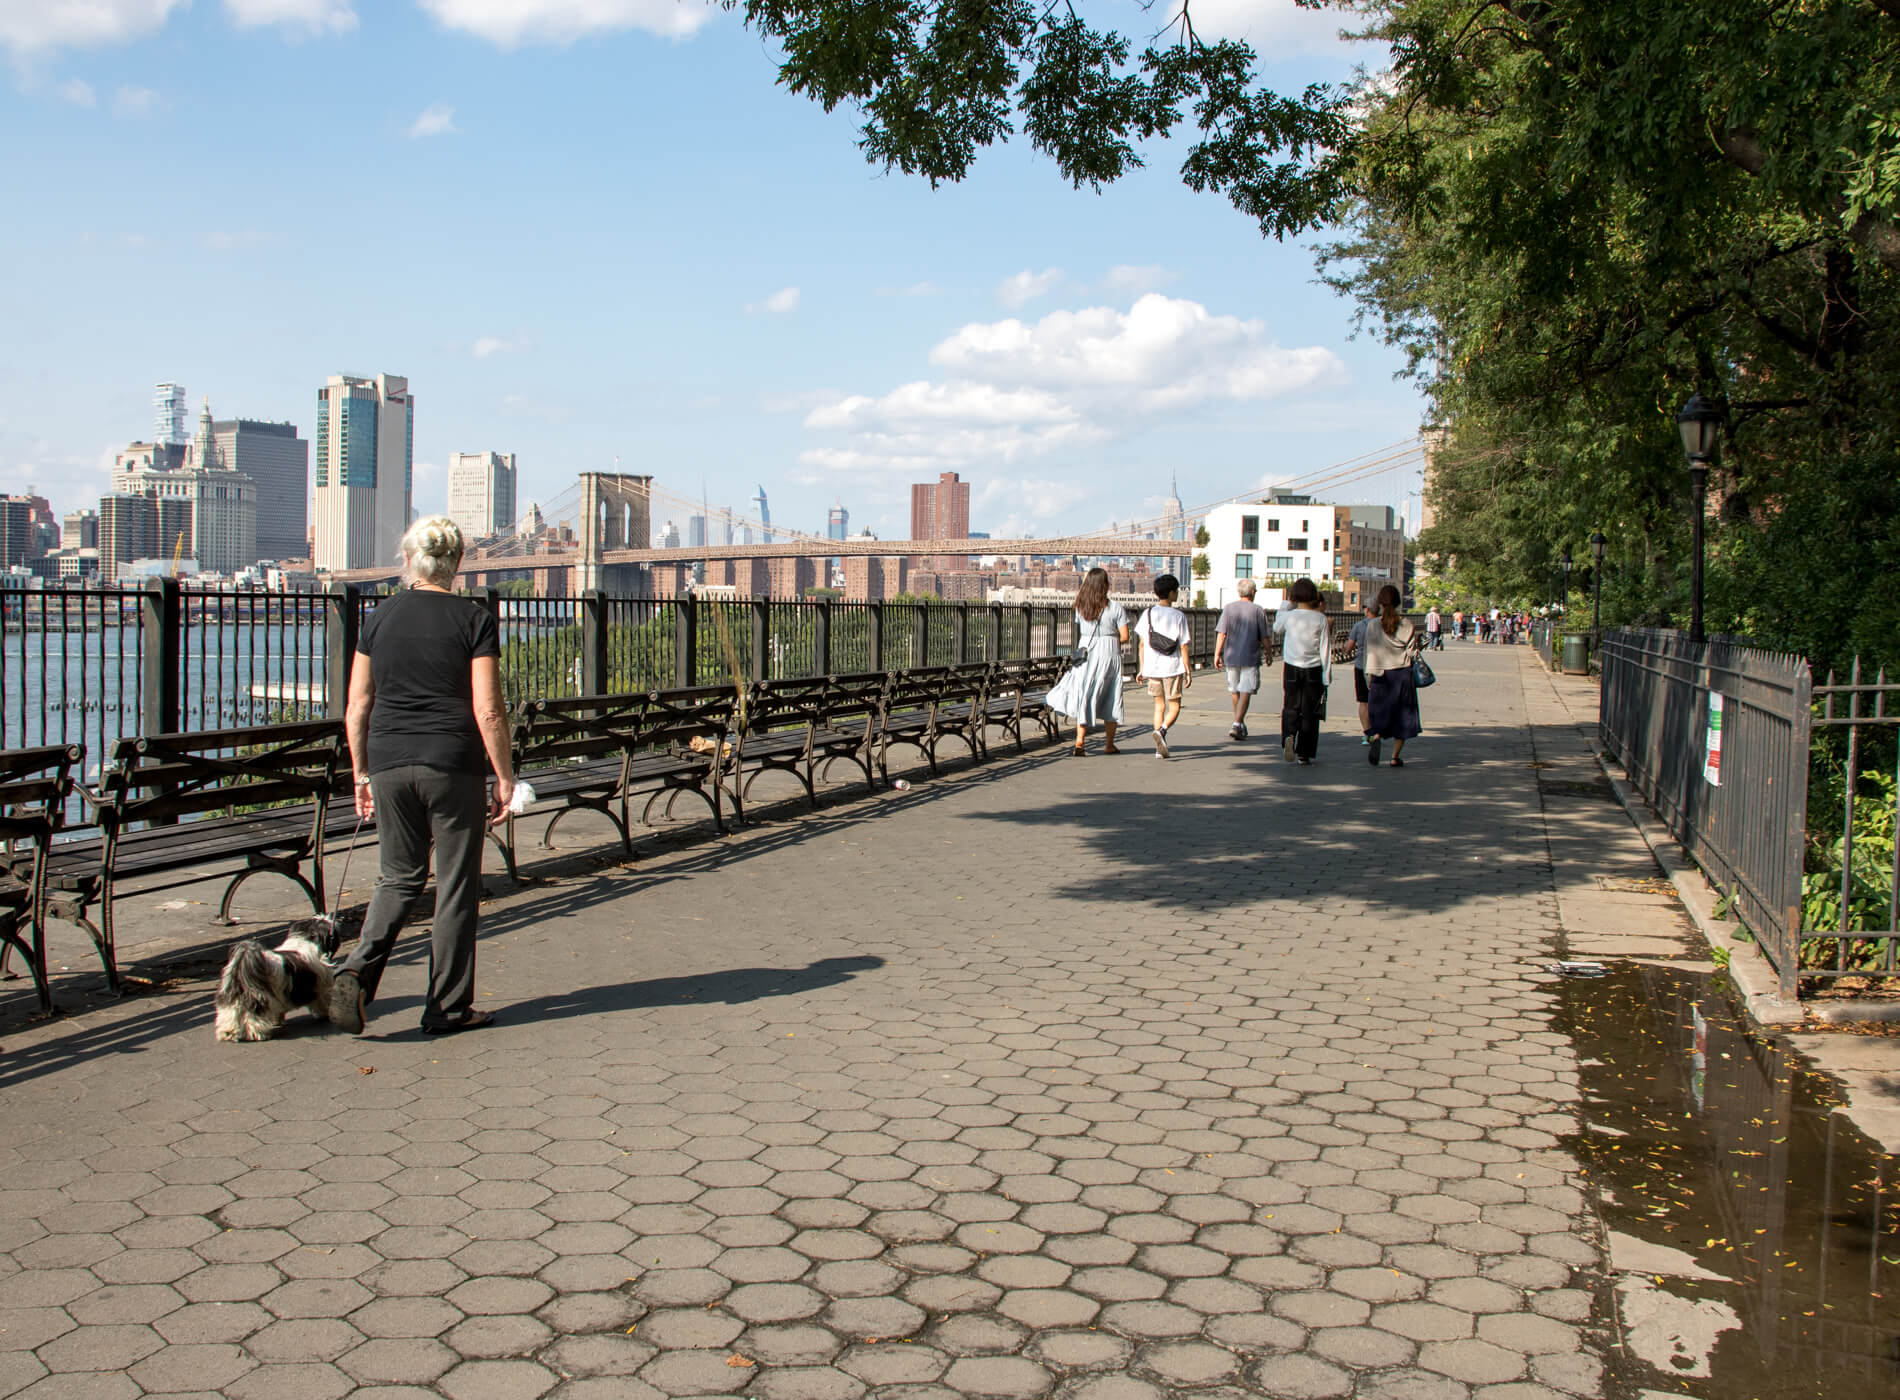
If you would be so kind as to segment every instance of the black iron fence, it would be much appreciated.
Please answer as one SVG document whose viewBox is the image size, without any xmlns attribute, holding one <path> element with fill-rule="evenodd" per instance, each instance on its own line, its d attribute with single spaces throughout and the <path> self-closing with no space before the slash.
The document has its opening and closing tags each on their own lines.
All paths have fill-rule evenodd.
<svg viewBox="0 0 1900 1400">
<path fill-rule="evenodd" d="M 1720 636 L 1697 646 L 1677 631 L 1623 630 L 1603 635 L 1600 732 L 1607 750 L 1758 941 L 1776 968 L 1785 998 L 1808 983 L 1900 979 L 1900 861 L 1895 848 L 1896 799 L 1900 794 L 1900 685 L 1881 672 L 1868 681 L 1856 660 L 1848 678 L 1814 685 L 1807 660 Z"/>
<path fill-rule="evenodd" d="M 347 587 L 305 594 L 196 592 L 166 578 L 141 584 L 38 590 L 0 588 L 0 747 L 81 742 L 93 767 L 120 737 L 246 726 L 343 713 L 349 665 L 363 624 L 383 596 Z M 1051 655 L 1074 645 L 1070 609 L 961 603 L 632 599 L 590 593 L 578 598 L 514 598 L 488 590 L 475 594 L 495 615 L 502 640 L 504 684 L 509 700 L 857 672 Z M 1190 609 L 1190 655 L 1197 665 L 1211 663 L 1217 611 Z"/>
</svg>

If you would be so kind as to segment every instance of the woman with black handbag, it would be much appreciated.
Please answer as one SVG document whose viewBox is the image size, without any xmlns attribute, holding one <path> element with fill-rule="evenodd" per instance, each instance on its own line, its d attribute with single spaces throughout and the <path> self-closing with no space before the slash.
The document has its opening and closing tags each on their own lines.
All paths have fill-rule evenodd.
<svg viewBox="0 0 1900 1400">
<path fill-rule="evenodd" d="M 1417 698 L 1417 681 L 1413 669 L 1424 638 L 1401 614 L 1399 589 L 1389 584 L 1381 588 L 1377 596 L 1379 615 L 1365 633 L 1365 671 L 1369 695 L 1368 762 L 1376 767 L 1380 760 L 1383 739 L 1394 740 L 1389 765 L 1403 768 L 1402 752 L 1405 742 L 1423 732 Z"/>
</svg>

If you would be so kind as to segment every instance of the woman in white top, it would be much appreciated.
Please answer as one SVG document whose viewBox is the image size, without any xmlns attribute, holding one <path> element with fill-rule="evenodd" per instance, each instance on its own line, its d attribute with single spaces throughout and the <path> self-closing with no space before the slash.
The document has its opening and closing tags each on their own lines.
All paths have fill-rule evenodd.
<svg viewBox="0 0 1900 1400">
<path fill-rule="evenodd" d="M 1418 650 L 1414 626 L 1400 615 L 1400 595 L 1395 585 L 1382 586 L 1377 598 L 1381 616 L 1367 629 L 1365 654 L 1370 717 L 1368 761 L 1376 766 L 1380 760 L 1382 739 L 1395 740 L 1390 761 L 1392 767 L 1404 767 L 1401 752 L 1406 741 L 1422 732 L 1412 665 Z"/>
<path fill-rule="evenodd" d="M 1316 754 L 1321 711 L 1325 692 L 1325 673 L 1330 643 L 1330 622 L 1316 586 L 1309 577 L 1296 580 L 1276 615 L 1272 631 L 1284 638 L 1282 648 L 1284 693 L 1282 719 L 1283 753 L 1286 761 L 1310 765 Z"/>
<path fill-rule="evenodd" d="M 1105 729 L 1104 754 L 1118 754 L 1114 741 L 1123 717 L 1123 646 L 1130 635 L 1126 610 L 1109 598 L 1109 575 L 1098 566 L 1086 573 L 1075 600 L 1076 656 L 1073 664 L 1050 693 L 1048 704 L 1055 713 L 1071 717 L 1077 726 L 1073 755 L 1084 756 L 1087 733 L 1092 724 L 1101 723 Z"/>
</svg>

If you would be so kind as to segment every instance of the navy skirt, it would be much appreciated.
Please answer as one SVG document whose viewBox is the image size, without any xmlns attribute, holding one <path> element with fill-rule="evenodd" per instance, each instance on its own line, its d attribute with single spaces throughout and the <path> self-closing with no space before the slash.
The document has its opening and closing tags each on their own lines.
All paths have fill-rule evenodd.
<svg viewBox="0 0 1900 1400">
<path fill-rule="evenodd" d="M 1383 739 L 1408 740 L 1422 733 L 1416 687 L 1410 665 L 1367 677 L 1372 735 Z"/>
</svg>

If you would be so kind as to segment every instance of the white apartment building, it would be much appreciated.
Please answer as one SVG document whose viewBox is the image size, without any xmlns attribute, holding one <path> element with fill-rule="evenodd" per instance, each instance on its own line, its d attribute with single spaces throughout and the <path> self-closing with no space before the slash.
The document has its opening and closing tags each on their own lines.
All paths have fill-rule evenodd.
<svg viewBox="0 0 1900 1400">
<path fill-rule="evenodd" d="M 397 564 L 401 537 L 409 523 L 413 483 L 413 400 L 404 377 L 381 374 L 370 378 L 334 374 L 319 391 L 315 444 L 315 568 L 321 572 Z"/>
<path fill-rule="evenodd" d="M 446 514 L 458 524 L 468 542 L 513 531 L 515 526 L 517 469 L 515 455 L 493 452 L 451 453 L 448 466 Z"/>
<path fill-rule="evenodd" d="M 1210 539 L 1204 551 L 1212 567 L 1208 578 L 1184 581 L 1184 592 L 1204 591 L 1209 606 L 1218 607 L 1237 598 L 1240 579 L 1253 579 L 1257 590 L 1256 601 L 1269 608 L 1276 607 L 1293 580 L 1307 576 L 1323 589 L 1334 585 L 1334 507 L 1303 495 L 1269 495 L 1259 500 L 1217 506 L 1202 521 Z"/>
</svg>

